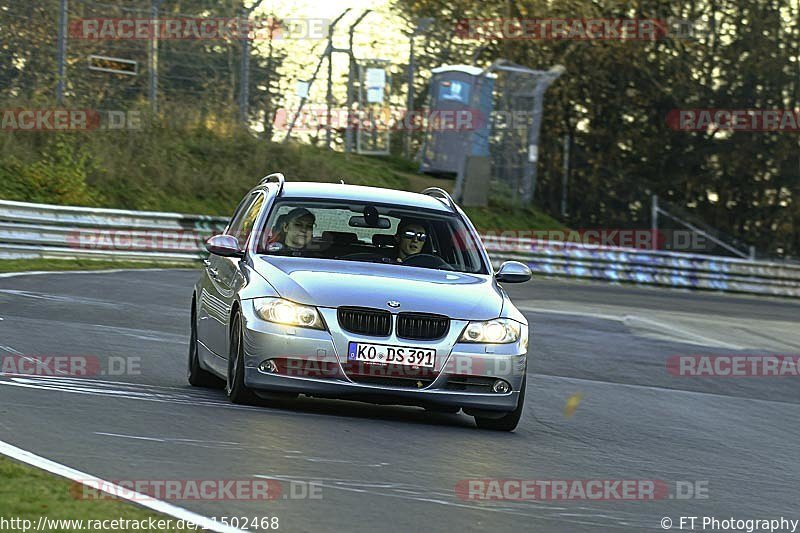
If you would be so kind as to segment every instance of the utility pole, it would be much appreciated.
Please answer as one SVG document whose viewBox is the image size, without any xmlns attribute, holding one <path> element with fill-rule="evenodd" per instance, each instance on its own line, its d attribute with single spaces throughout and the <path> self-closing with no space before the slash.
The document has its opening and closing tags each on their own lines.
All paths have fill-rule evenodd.
<svg viewBox="0 0 800 533">
<path fill-rule="evenodd" d="M 59 18 L 58 41 L 58 53 L 57 57 L 58 65 L 58 75 L 56 95 L 57 104 L 62 105 L 64 96 L 66 76 L 66 59 L 68 31 L 68 0 L 61 0 Z"/>
</svg>

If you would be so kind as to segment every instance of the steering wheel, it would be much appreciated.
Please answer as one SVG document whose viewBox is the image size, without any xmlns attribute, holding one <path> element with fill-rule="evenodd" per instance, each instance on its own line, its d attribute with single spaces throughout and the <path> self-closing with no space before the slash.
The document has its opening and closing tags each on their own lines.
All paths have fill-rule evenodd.
<svg viewBox="0 0 800 533">
<path fill-rule="evenodd" d="M 432 254 L 421 253 L 410 256 L 403 261 L 403 264 L 411 266 L 416 266 L 428 268 L 433 268 L 447 270 L 454 270 L 454 268 L 440 257 Z"/>
</svg>

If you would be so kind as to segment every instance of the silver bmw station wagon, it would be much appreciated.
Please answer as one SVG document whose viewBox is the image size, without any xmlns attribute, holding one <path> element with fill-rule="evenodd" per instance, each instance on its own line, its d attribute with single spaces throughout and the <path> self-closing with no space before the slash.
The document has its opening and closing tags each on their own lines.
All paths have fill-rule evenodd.
<svg viewBox="0 0 800 533">
<path fill-rule="evenodd" d="M 270 174 L 241 201 L 224 233 L 208 239 L 205 269 L 192 294 L 188 380 L 192 386 L 220 386 L 224 380 L 227 395 L 235 403 L 262 403 L 299 396 L 348 399 L 384 404 L 414 405 L 441 412 L 463 412 L 474 417 L 478 427 L 509 431 L 515 429 L 522 414 L 526 384 L 528 323 L 499 284 L 526 282 L 532 275 L 526 264 L 505 261 L 496 273 L 472 223 L 444 189 L 428 188 L 420 194 L 386 189 L 340 184 L 285 182 L 283 174 Z"/>
</svg>

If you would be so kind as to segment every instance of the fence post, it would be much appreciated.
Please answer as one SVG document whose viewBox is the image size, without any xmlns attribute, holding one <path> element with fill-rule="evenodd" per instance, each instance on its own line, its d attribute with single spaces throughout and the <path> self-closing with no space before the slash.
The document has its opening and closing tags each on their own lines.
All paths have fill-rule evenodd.
<svg viewBox="0 0 800 533">
<path fill-rule="evenodd" d="M 540 132 L 543 114 L 543 101 L 546 90 L 554 81 L 564 73 L 565 69 L 560 65 L 550 69 L 541 76 L 535 86 L 533 93 L 532 121 L 528 134 L 528 155 L 523 173 L 522 194 L 522 201 L 524 205 L 528 205 L 532 202 L 536 188 Z"/>
<path fill-rule="evenodd" d="M 246 8 L 242 8 L 239 29 L 241 36 L 242 53 L 240 79 L 240 92 L 239 107 L 240 121 L 246 126 L 249 103 L 249 71 L 250 49 L 249 35 L 246 30 L 249 20 L 250 13 Z M 245 28 L 244 32 L 241 31 Z"/>
<path fill-rule="evenodd" d="M 561 207 L 561 217 L 567 217 L 567 199 L 568 201 L 567 193 L 568 181 L 570 166 L 570 146 L 571 142 L 570 133 L 565 133 L 563 140 L 563 153 L 562 176 Z"/>
<path fill-rule="evenodd" d="M 651 210 L 651 231 L 652 249 L 657 251 L 658 247 L 658 214 L 659 210 L 658 205 L 658 195 L 652 195 Z"/>
<path fill-rule="evenodd" d="M 159 24 L 158 20 L 159 14 L 159 9 L 164 0 L 151 0 L 151 18 L 152 34 L 149 43 L 149 52 L 148 57 L 149 69 L 149 97 L 151 112 L 155 115 L 158 110 L 157 96 L 158 86 L 158 40 Z"/>
<path fill-rule="evenodd" d="M 328 36 L 327 76 L 326 107 L 325 145 L 327 150 L 331 150 L 332 138 L 332 131 L 331 127 L 333 99 L 333 82 L 332 78 L 333 74 L 333 51 L 334 53 L 333 40 L 334 26 L 330 25 Z"/>
<path fill-rule="evenodd" d="M 347 110 L 345 140 L 345 152 L 349 153 L 353 151 L 353 119 L 352 108 L 356 99 L 356 93 L 354 84 L 354 80 L 359 71 L 355 56 L 353 52 L 354 42 L 354 35 L 355 29 L 361 22 L 372 10 L 368 9 L 364 11 L 348 29 L 348 47 L 346 51 L 348 55 L 347 105 L 346 106 Z M 361 90 L 359 85 L 359 92 Z"/>
<path fill-rule="evenodd" d="M 58 43 L 58 59 L 57 57 L 58 66 L 56 100 L 60 106 L 63 102 L 65 89 L 66 67 L 66 59 L 68 32 L 68 0 L 61 0 L 59 16 Z"/>
</svg>

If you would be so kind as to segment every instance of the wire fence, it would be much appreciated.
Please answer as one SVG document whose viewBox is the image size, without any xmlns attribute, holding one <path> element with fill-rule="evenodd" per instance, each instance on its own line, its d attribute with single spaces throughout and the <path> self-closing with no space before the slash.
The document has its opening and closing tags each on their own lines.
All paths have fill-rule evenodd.
<svg viewBox="0 0 800 533">
<path fill-rule="evenodd" d="M 0 80 L 0 99 L 4 103 L 50 101 L 58 95 L 58 105 L 96 109 L 125 109 L 140 108 L 169 110 L 169 118 L 190 114 L 202 120 L 235 120 L 260 130 L 269 122 L 279 79 L 277 73 L 285 54 L 271 45 L 281 25 L 274 16 L 264 15 L 254 16 L 235 7 L 236 3 L 218 4 L 202 12 L 188 13 L 180 11 L 182 3 L 177 0 L 136 0 L 112 3 L 89 0 L 43 0 L 36 2 L 4 3 L 0 9 L 0 31 L 5 42 L 0 49 Z M 266 53 L 253 53 L 256 41 Z M 63 90 L 59 90 L 59 80 L 63 81 Z"/>
</svg>

